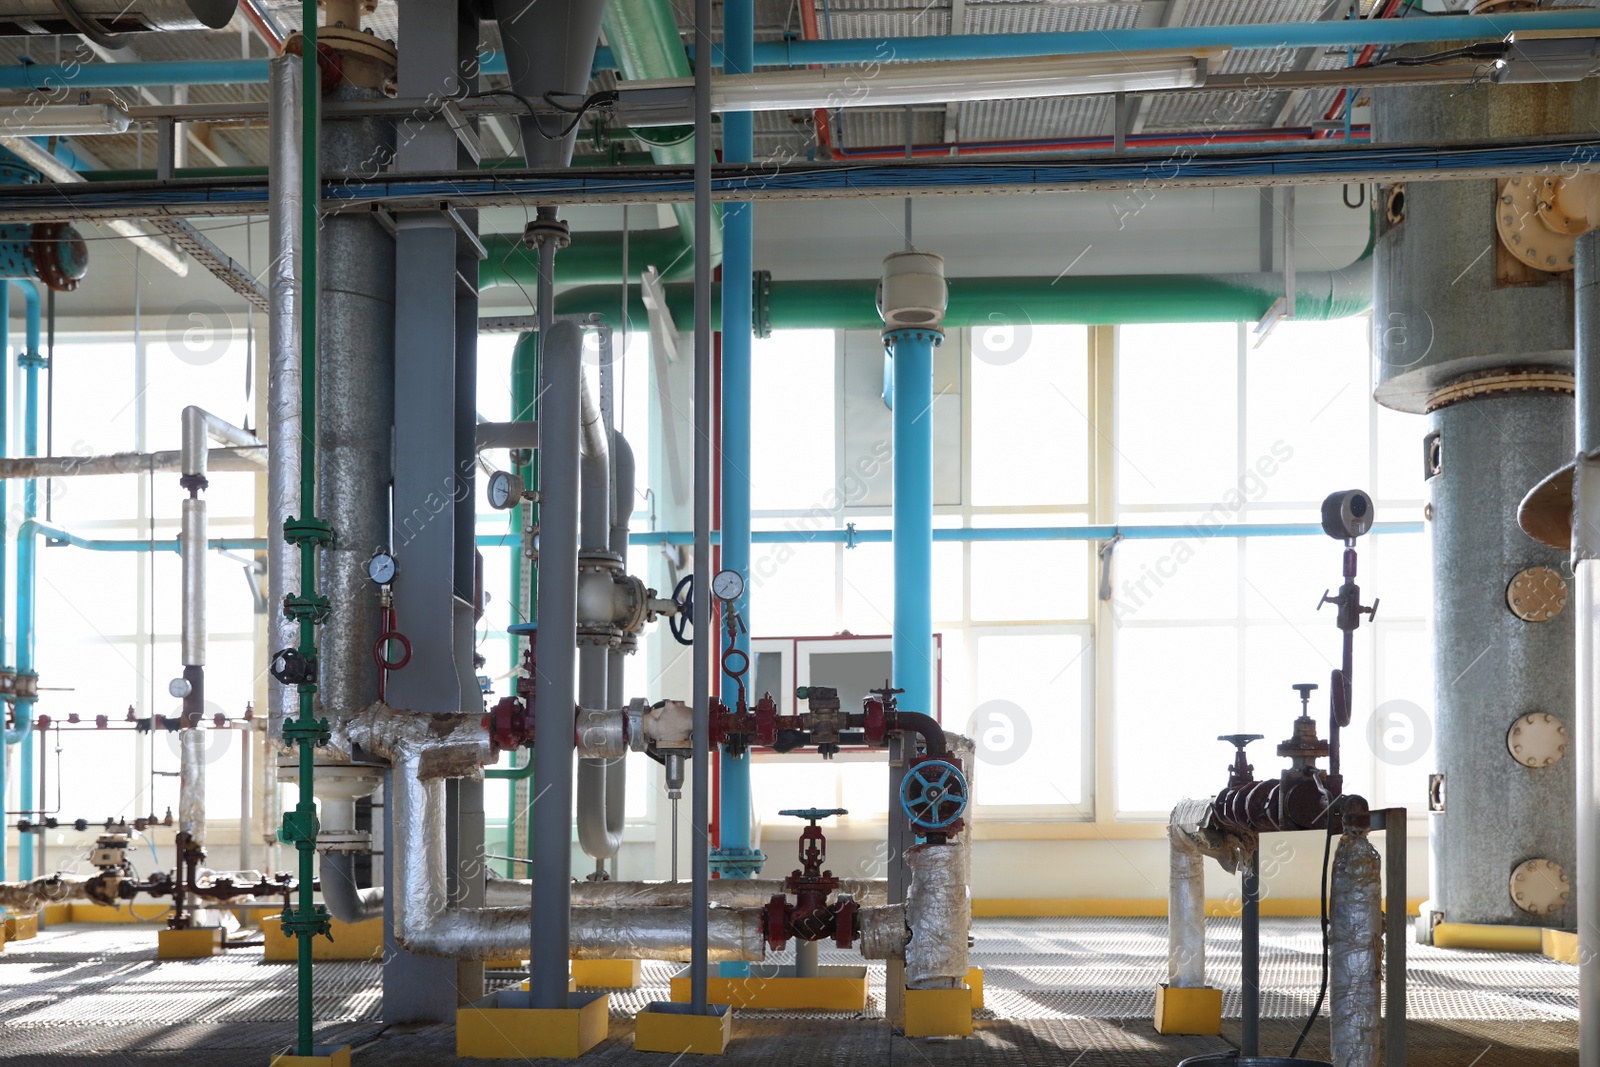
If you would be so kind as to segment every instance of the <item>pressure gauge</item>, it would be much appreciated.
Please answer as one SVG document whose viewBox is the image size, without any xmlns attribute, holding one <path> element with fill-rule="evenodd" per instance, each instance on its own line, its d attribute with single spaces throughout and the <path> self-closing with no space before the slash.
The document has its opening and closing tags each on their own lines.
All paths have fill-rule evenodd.
<svg viewBox="0 0 1600 1067">
<path fill-rule="evenodd" d="M 397 572 L 397 565 L 395 559 L 389 554 L 385 552 L 378 552 L 371 557 L 368 567 L 368 573 L 371 580 L 380 585 L 389 585 L 394 579 Z"/>
<path fill-rule="evenodd" d="M 745 587 L 744 579 L 738 571 L 731 569 L 723 569 L 715 575 L 712 586 L 713 592 L 717 598 L 726 602 L 736 601 L 743 595 Z"/>
<path fill-rule="evenodd" d="M 488 480 L 487 488 L 488 502 L 496 510 L 506 510 L 515 506 L 522 500 L 524 485 L 520 477 L 509 471 L 500 470 L 493 473 Z"/>
</svg>

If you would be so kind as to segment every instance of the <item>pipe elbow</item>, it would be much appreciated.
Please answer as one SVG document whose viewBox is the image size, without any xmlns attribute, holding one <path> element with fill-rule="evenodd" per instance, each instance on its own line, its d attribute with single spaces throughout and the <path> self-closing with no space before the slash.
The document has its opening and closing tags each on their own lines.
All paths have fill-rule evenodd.
<svg viewBox="0 0 1600 1067">
<path fill-rule="evenodd" d="M 322 857 L 321 874 L 321 886 L 323 902 L 334 918 L 345 923 L 356 923 L 375 918 L 381 918 L 384 912 L 385 891 L 383 887 L 361 889 L 356 884 L 353 853 L 327 853 Z"/>
<path fill-rule="evenodd" d="M 950 754 L 944 731 L 937 721 L 924 713 L 899 711 L 896 715 L 896 728 L 902 731 L 908 731 L 916 733 L 922 737 L 930 756 L 944 756 Z"/>
</svg>

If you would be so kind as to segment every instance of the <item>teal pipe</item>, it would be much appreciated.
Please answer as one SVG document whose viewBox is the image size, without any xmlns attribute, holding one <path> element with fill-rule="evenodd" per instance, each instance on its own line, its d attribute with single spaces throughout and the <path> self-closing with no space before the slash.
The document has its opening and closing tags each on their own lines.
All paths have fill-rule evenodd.
<svg viewBox="0 0 1600 1067">
<path fill-rule="evenodd" d="M 935 684 L 932 605 L 933 499 L 933 352 L 944 336 L 935 329 L 900 329 L 884 334 L 895 365 L 892 411 L 893 467 L 892 535 L 893 551 L 892 667 L 894 687 L 904 690 L 899 705 L 907 710 L 933 715 Z"/>
<path fill-rule="evenodd" d="M 945 325 L 950 328 L 998 325 L 1107 325 L 1258 321 L 1283 294 L 1283 275 L 1269 272 L 1222 274 L 1088 275 L 1051 278 L 951 278 Z M 877 280 L 765 281 L 752 313 L 758 336 L 773 330 L 802 329 L 876 330 L 882 327 L 875 300 Z M 1331 320 L 1363 313 L 1372 306 L 1373 276 L 1369 253 L 1342 270 L 1296 273 L 1296 318 L 1308 320 Z M 614 286 L 585 286 L 558 293 L 556 309 L 559 314 L 595 314 L 617 327 L 622 293 Z M 679 329 L 690 329 L 693 322 L 692 285 L 674 283 L 665 287 L 668 307 Z M 630 292 L 630 316 L 639 322 L 648 316 L 638 292 Z M 720 285 L 713 295 L 713 316 L 720 316 Z"/>
<path fill-rule="evenodd" d="M 11 361 L 9 339 L 10 314 L 9 295 L 9 280 L 0 279 L 0 457 L 7 454 L 9 446 L 9 385 L 11 377 Z M 9 560 L 9 540 L 6 534 L 9 516 L 6 485 L 0 480 L 0 660 L 6 659 L 5 646 L 5 588 L 6 572 Z M 9 821 L 0 816 L 0 881 L 6 880 L 10 830 Z M 9 787 L 5 746 L 0 743 L 0 811 L 6 810 Z M 10 742 L 8 729 L 3 741 Z"/>
<path fill-rule="evenodd" d="M 1103 541 L 1119 535 L 1126 540 L 1179 539 L 1194 537 L 1266 537 L 1326 535 L 1319 523 L 1271 524 L 1236 523 L 1214 524 L 1113 525 L 1109 524 L 1048 527 L 935 528 L 932 535 L 933 542 L 954 542 Z M 814 530 L 755 530 L 751 540 L 757 544 L 784 544 L 805 543 L 854 545 L 893 542 L 891 529 L 828 529 Z M 687 530 L 631 533 L 630 545 L 692 545 L 693 533 Z M 1377 534 L 1419 533 L 1424 529 L 1422 522 L 1377 522 L 1371 532 Z M 721 544 L 722 531 L 711 531 L 712 544 Z"/>
<path fill-rule="evenodd" d="M 38 680 L 35 665 L 36 557 L 32 537 L 19 542 L 17 549 L 17 592 L 16 675 L 20 686 L 23 679 Z M 26 307 L 26 348 L 17 361 L 26 368 L 25 385 L 23 455 L 38 455 L 39 371 L 45 360 L 39 350 L 41 330 L 41 310 L 37 283 L 24 282 L 22 286 Z M 19 739 L 19 799 L 22 810 L 31 809 L 34 802 L 34 769 L 33 698 L 18 698 L 14 702 L 15 727 L 6 730 L 6 743 L 16 743 Z M 34 877 L 34 850 L 25 838 L 19 853 L 19 876 L 25 881 Z M 24 522 L 35 517 L 37 510 L 37 481 L 29 478 L 24 484 Z"/>
<path fill-rule="evenodd" d="M 623 250 L 626 246 L 630 280 L 634 285 L 645 268 L 654 266 L 665 280 L 679 280 L 692 276 L 692 246 L 684 231 L 670 227 L 632 231 L 582 232 L 575 234 L 572 243 L 557 256 L 555 275 L 556 285 L 618 284 L 622 276 Z M 496 234 L 481 238 L 489 255 L 480 264 L 478 284 L 480 291 L 498 286 L 517 285 L 533 290 L 538 284 L 537 251 L 526 246 L 518 234 Z"/>
</svg>

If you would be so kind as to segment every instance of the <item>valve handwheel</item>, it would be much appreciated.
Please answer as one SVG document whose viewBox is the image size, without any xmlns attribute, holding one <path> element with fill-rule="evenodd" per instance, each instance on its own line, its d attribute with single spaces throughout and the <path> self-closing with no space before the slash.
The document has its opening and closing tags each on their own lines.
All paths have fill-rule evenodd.
<svg viewBox="0 0 1600 1067">
<path fill-rule="evenodd" d="M 677 584 L 673 591 L 672 599 L 677 606 L 677 612 L 668 619 L 670 631 L 675 640 L 682 645 L 692 646 L 694 642 L 692 631 L 694 607 L 694 575 L 691 573 L 683 577 Z"/>
<path fill-rule="evenodd" d="M 907 771 L 900 788 L 900 799 L 903 809 L 914 829 L 923 832 L 940 830 L 953 824 L 965 812 L 968 801 L 968 783 L 962 771 L 953 764 L 937 759 L 928 759 L 915 765 Z"/>
</svg>

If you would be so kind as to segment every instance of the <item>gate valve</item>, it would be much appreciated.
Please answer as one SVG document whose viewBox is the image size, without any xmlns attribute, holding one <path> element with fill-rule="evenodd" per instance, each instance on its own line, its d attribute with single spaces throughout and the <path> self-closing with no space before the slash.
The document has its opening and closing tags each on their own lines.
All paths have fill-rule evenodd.
<svg viewBox="0 0 1600 1067">
<path fill-rule="evenodd" d="M 881 747 L 886 743 L 887 728 L 886 701 L 884 697 L 871 697 L 863 701 L 863 727 L 865 743 L 870 747 Z M 888 703 L 892 705 L 892 697 L 888 697 Z"/>
<path fill-rule="evenodd" d="M 532 742 L 534 735 L 534 716 L 532 711 L 515 697 L 508 696 L 501 699 L 483 719 L 482 723 L 489 735 L 492 754 L 497 756 L 501 750 L 511 750 Z"/>
<path fill-rule="evenodd" d="M 809 809 L 784 809 L 780 814 L 805 819 L 808 824 L 798 841 L 798 853 L 802 868 L 793 871 L 784 883 L 785 890 L 796 898 L 792 906 L 784 894 L 775 895 L 764 910 L 763 925 L 768 945 L 776 949 L 783 948 L 790 936 L 807 941 L 820 941 L 831 937 L 840 945 L 848 948 L 855 936 L 855 905 L 853 900 L 841 901 L 831 908 L 827 900 L 839 885 L 838 879 L 822 866 L 826 857 L 826 840 L 818 824 L 821 819 L 848 814 L 846 809 Z"/>
<path fill-rule="evenodd" d="M 756 703 L 754 710 L 754 744 L 771 747 L 775 743 L 777 737 L 778 709 L 776 702 L 770 693 L 764 693 Z"/>
<path fill-rule="evenodd" d="M 1229 788 L 1236 789 L 1247 786 L 1253 782 L 1253 766 L 1247 760 L 1246 746 L 1254 741 L 1263 739 L 1264 735 L 1248 734 L 1220 735 L 1217 739 L 1234 745 L 1236 749 L 1234 761 L 1229 770 Z"/>
</svg>

